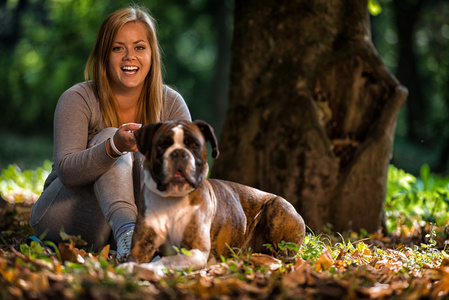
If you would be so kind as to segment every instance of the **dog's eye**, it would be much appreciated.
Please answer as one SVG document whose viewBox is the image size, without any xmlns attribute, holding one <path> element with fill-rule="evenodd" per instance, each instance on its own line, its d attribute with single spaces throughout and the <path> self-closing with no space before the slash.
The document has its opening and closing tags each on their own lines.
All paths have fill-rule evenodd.
<svg viewBox="0 0 449 300">
<path fill-rule="evenodd" d="M 172 141 L 170 140 L 165 140 L 161 141 L 158 145 L 158 147 L 160 150 L 164 150 L 166 149 L 172 145 Z"/>
<path fill-rule="evenodd" d="M 190 140 L 185 140 L 184 143 L 186 146 L 192 149 L 198 149 L 200 146 L 199 142 L 193 139 L 188 139 Z"/>
</svg>

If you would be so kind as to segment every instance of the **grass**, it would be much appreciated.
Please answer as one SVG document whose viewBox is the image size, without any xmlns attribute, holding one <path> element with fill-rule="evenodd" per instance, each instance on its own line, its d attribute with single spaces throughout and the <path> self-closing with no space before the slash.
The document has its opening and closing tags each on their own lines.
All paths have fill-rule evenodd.
<svg viewBox="0 0 449 300">
<path fill-rule="evenodd" d="M 7 169 L 11 161 L 16 163 L 13 163 L 22 169 L 33 169 L 41 166 L 43 161 L 47 160 L 51 160 L 53 151 L 53 141 L 51 136 L 40 135 L 26 136 L 22 136 L 11 133 L 0 133 L 0 138 L 7 147 L 2 147 L 0 150 L 0 169 Z"/>
</svg>

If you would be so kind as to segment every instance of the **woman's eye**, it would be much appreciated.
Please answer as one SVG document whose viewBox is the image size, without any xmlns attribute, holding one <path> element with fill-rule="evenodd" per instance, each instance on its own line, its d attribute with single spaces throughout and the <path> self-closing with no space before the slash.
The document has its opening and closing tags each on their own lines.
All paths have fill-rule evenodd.
<svg viewBox="0 0 449 300">
<path fill-rule="evenodd" d="M 118 46 L 117 47 L 113 47 L 112 51 L 115 52 L 117 52 L 121 50 L 123 48 Z"/>
<path fill-rule="evenodd" d="M 145 50 L 145 47 L 143 46 L 138 46 L 134 49 L 139 50 Z"/>
</svg>

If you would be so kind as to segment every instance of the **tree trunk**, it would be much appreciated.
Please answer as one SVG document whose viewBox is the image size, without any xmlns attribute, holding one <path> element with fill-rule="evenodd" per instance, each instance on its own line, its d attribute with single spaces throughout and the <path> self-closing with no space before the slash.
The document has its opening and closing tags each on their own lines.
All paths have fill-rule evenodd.
<svg viewBox="0 0 449 300">
<path fill-rule="evenodd" d="M 220 142 L 221 157 L 213 164 L 212 176 L 247 184 L 282 196 L 293 204 L 311 229 L 318 231 L 330 224 L 335 231 L 367 229 L 371 233 L 381 226 L 388 165 L 391 155 L 397 115 L 408 93 L 386 69 L 371 42 L 367 5 L 366 1 L 338 0 L 301 0 L 295 1 L 237 0 L 235 6 L 231 72 L 230 103 Z"/>
</svg>

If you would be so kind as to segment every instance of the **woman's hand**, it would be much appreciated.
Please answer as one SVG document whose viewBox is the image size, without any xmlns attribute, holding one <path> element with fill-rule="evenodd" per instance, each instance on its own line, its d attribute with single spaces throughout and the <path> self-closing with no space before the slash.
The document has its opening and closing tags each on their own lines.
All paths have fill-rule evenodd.
<svg viewBox="0 0 449 300">
<path fill-rule="evenodd" d="M 128 123 L 122 125 L 111 138 L 117 150 L 121 152 L 134 152 L 138 151 L 134 134 L 133 132 L 141 127 L 143 125 L 136 123 Z M 119 155 L 111 148 L 110 143 L 108 143 L 108 151 L 111 156 L 116 157 Z"/>
</svg>

